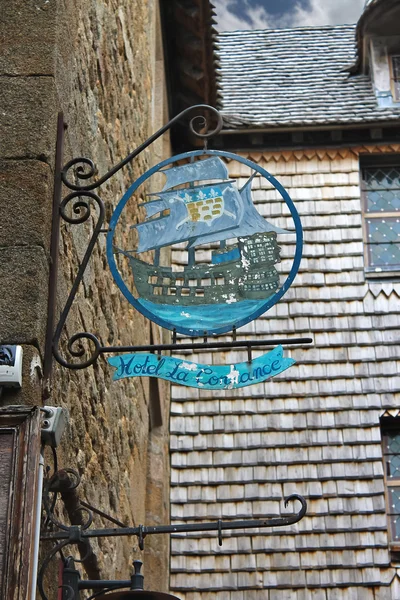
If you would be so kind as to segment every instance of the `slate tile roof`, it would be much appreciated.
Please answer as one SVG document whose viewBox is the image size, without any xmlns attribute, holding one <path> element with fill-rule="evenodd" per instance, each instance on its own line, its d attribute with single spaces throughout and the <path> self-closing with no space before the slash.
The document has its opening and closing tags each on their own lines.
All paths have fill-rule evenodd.
<svg viewBox="0 0 400 600">
<path fill-rule="evenodd" d="M 220 34 L 217 39 L 217 51 L 219 58 L 218 72 L 222 111 L 226 128 L 263 127 L 285 127 L 333 125 L 351 125 L 396 120 L 400 115 L 400 108 L 378 108 L 370 78 L 362 74 L 351 74 L 348 70 L 356 61 L 355 25 L 305 28 L 230 32 Z"/>
</svg>

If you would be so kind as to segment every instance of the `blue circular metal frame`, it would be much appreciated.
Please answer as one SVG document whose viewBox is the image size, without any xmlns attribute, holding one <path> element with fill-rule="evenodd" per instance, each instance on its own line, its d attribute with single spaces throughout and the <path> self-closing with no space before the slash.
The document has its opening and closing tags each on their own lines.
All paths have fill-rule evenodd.
<svg viewBox="0 0 400 600">
<path fill-rule="evenodd" d="M 133 183 L 125 193 L 114 211 L 111 219 L 107 236 L 107 257 L 111 272 L 117 285 L 127 300 L 142 314 L 148 319 L 169 330 L 175 330 L 180 333 L 191 337 L 204 336 L 204 329 L 191 329 L 168 322 L 149 311 L 136 299 L 127 287 L 120 274 L 116 264 L 113 249 L 113 242 L 115 229 L 121 214 L 130 198 L 143 183 L 162 168 L 170 164 L 186 158 L 208 155 L 220 156 L 237 161 L 248 166 L 266 178 L 278 191 L 288 207 L 294 222 L 296 235 L 296 249 L 291 269 L 285 281 L 279 290 L 266 301 L 264 305 L 237 322 L 207 331 L 208 335 L 219 335 L 229 332 L 234 328 L 238 328 L 256 319 L 266 312 L 280 300 L 290 287 L 299 269 L 302 254 L 303 242 L 303 234 L 301 222 L 296 208 L 285 188 L 266 170 L 249 160 L 236 154 L 217 150 L 198 150 L 174 156 L 159 163 L 147 171 Z"/>
</svg>

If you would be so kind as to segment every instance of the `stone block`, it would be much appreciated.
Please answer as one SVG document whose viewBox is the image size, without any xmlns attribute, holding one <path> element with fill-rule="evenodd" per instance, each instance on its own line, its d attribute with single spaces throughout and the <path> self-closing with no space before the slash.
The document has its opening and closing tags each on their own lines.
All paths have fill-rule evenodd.
<svg viewBox="0 0 400 600">
<path fill-rule="evenodd" d="M 12 75 L 53 74 L 54 70 L 54 48 L 57 5 L 56 0 L 37 0 L 33 1 L 19 0 L 14 0 L 10 2 L 3 2 L 1 10 L 1 22 L 7 24 L 2 29 L 2 51 L 0 57 L 0 74 Z"/>
<path fill-rule="evenodd" d="M 52 164 L 55 146 L 57 109 L 54 79 L 50 77 L 0 77 L 0 158 L 38 158 Z"/>
<path fill-rule="evenodd" d="M 52 174 L 49 166 L 43 162 L 30 160 L 20 161 L 10 161 L 0 160 L 0 246 L 7 246 L 24 245 L 49 247 L 52 215 Z"/>
<path fill-rule="evenodd" d="M 3 343 L 32 344 L 43 350 L 47 316 L 48 265 L 44 249 L 38 247 L 14 247 L 0 249 L 0 287 L 2 291 L 0 298 L 0 341 Z"/>
</svg>

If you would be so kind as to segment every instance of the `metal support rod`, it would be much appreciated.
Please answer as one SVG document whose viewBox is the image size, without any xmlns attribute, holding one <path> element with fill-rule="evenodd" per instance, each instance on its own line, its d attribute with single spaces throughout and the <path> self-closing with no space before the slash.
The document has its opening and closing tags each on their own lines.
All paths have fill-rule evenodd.
<svg viewBox="0 0 400 600">
<path fill-rule="evenodd" d="M 44 392 L 45 398 L 49 397 L 51 387 L 52 357 L 52 344 L 54 329 L 54 319 L 56 300 L 59 246 L 60 226 L 60 214 L 61 192 L 62 185 L 61 178 L 61 174 L 63 159 L 64 135 L 65 125 L 62 111 L 58 114 L 57 127 L 57 134 L 55 158 L 55 166 L 53 196 L 52 221 L 50 248 L 49 280 L 48 295 L 47 323 L 46 332 L 43 365 Z"/>
<path fill-rule="evenodd" d="M 313 343 L 313 338 L 287 338 L 271 340 L 254 340 L 223 342 L 209 342 L 205 341 L 201 342 L 179 343 L 176 342 L 176 331 L 173 330 L 173 344 L 162 344 L 154 345 L 150 344 L 137 346 L 102 346 L 97 338 L 93 334 L 82 332 L 77 333 L 72 336 L 68 343 L 68 350 L 73 357 L 82 357 L 85 352 L 82 345 L 83 340 L 88 341 L 93 344 L 93 351 L 90 357 L 82 363 L 71 363 L 62 358 L 56 346 L 54 348 L 54 355 L 56 359 L 61 365 L 73 370 L 77 370 L 85 368 L 95 363 L 100 354 L 143 352 L 159 353 L 163 350 L 170 350 L 176 353 L 187 350 L 191 351 L 198 350 L 220 350 L 228 348 L 247 348 L 249 354 L 252 347 L 259 347 L 285 345 L 301 345 Z M 60 320 L 58 331 L 62 328 Z"/>
<path fill-rule="evenodd" d="M 110 589 L 117 588 L 130 587 L 132 582 L 129 580 L 119 580 L 121 581 L 113 580 L 80 580 L 78 584 L 79 590 L 96 589 L 101 589 L 106 588 Z"/>
<path fill-rule="evenodd" d="M 116 352 L 121 353 L 146 351 L 149 352 L 164 350 L 171 350 L 175 352 L 183 350 L 215 349 L 234 348 L 247 348 L 268 346 L 309 344 L 313 342 L 313 338 L 283 338 L 272 340 L 252 340 L 244 341 L 216 342 L 178 343 L 154 345 L 128 346 L 123 346 L 119 347 L 115 346 L 103 347 L 100 349 L 100 353 L 112 353 Z"/>
<path fill-rule="evenodd" d="M 79 531 L 82 540 L 92 537 L 96 538 L 101 537 L 136 536 L 143 536 L 157 534 L 191 533 L 209 531 L 217 531 L 219 535 L 224 530 L 230 530 L 245 529 L 291 525 L 302 519 L 306 512 L 307 504 L 304 498 L 294 493 L 285 500 L 285 507 L 290 501 L 298 500 L 301 504 L 301 510 L 294 515 L 285 517 L 279 516 L 264 519 L 252 520 L 247 520 L 223 521 L 194 524 L 160 525 L 161 526 L 144 526 L 140 525 L 136 527 L 101 529 L 88 529 Z M 66 540 L 70 538 L 70 531 L 61 531 L 59 532 L 50 532 L 42 534 L 41 539 L 46 540 Z"/>
</svg>

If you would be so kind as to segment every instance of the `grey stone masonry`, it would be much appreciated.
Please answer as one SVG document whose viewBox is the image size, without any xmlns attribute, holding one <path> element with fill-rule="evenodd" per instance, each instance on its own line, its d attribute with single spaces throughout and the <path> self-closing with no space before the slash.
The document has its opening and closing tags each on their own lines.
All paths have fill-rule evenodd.
<svg viewBox="0 0 400 600">
<path fill-rule="evenodd" d="M 1 404 L 55 405 L 68 409 L 68 427 L 58 449 L 59 468 L 71 467 L 78 470 L 83 479 L 78 491 L 81 499 L 129 525 L 163 523 L 169 519 L 169 480 L 168 433 L 169 395 L 168 386 L 150 387 L 148 381 L 112 383 L 112 371 L 104 359 L 86 370 L 69 370 L 53 361 L 52 383 L 42 380 L 48 312 L 49 270 L 53 263 L 50 253 L 57 113 L 62 110 L 67 128 L 65 132 L 64 163 L 81 155 L 94 160 L 99 178 L 169 120 L 162 43 L 163 33 L 158 1 L 126 0 L 15 0 L 1 3 L 0 114 L 0 343 L 22 344 L 24 351 L 23 390 L 3 390 Z M 115 285 L 105 258 L 105 235 L 101 232 L 61 336 L 60 353 L 68 360 L 67 340 L 76 332 L 87 331 L 95 334 L 103 345 L 128 345 L 150 342 L 150 323 L 130 307 Z M 90 200 L 90 218 L 79 225 L 61 224 L 55 313 L 56 324 L 72 286 L 97 221 L 98 209 Z M 124 579 L 130 576 L 132 560 L 140 551 L 129 538 L 105 538 L 94 542 L 79 568 L 83 578 Z M 151 165 L 170 155 L 168 136 L 163 138 L 97 190 L 106 207 L 105 229 L 114 208 L 128 186 Z M 144 572 L 148 589 L 167 592 L 169 572 L 169 538 L 146 539 Z M 159 396 L 164 400 L 159 409 L 163 425 L 150 427 L 150 413 Z M 127 218 L 134 223 L 138 216 L 137 203 L 133 202 Z M 47 578 L 57 587 L 57 564 Z M 151 338 L 160 343 L 163 334 L 154 326 Z M 110 522 L 95 515 L 95 526 L 107 527 Z M 68 507 L 60 507 L 63 523 L 68 521 Z M 76 215 L 70 202 L 66 208 L 67 215 Z M 57 597 L 58 591 L 46 589 L 48 597 Z M 69 192 L 64 185 L 62 197 Z"/>
</svg>

